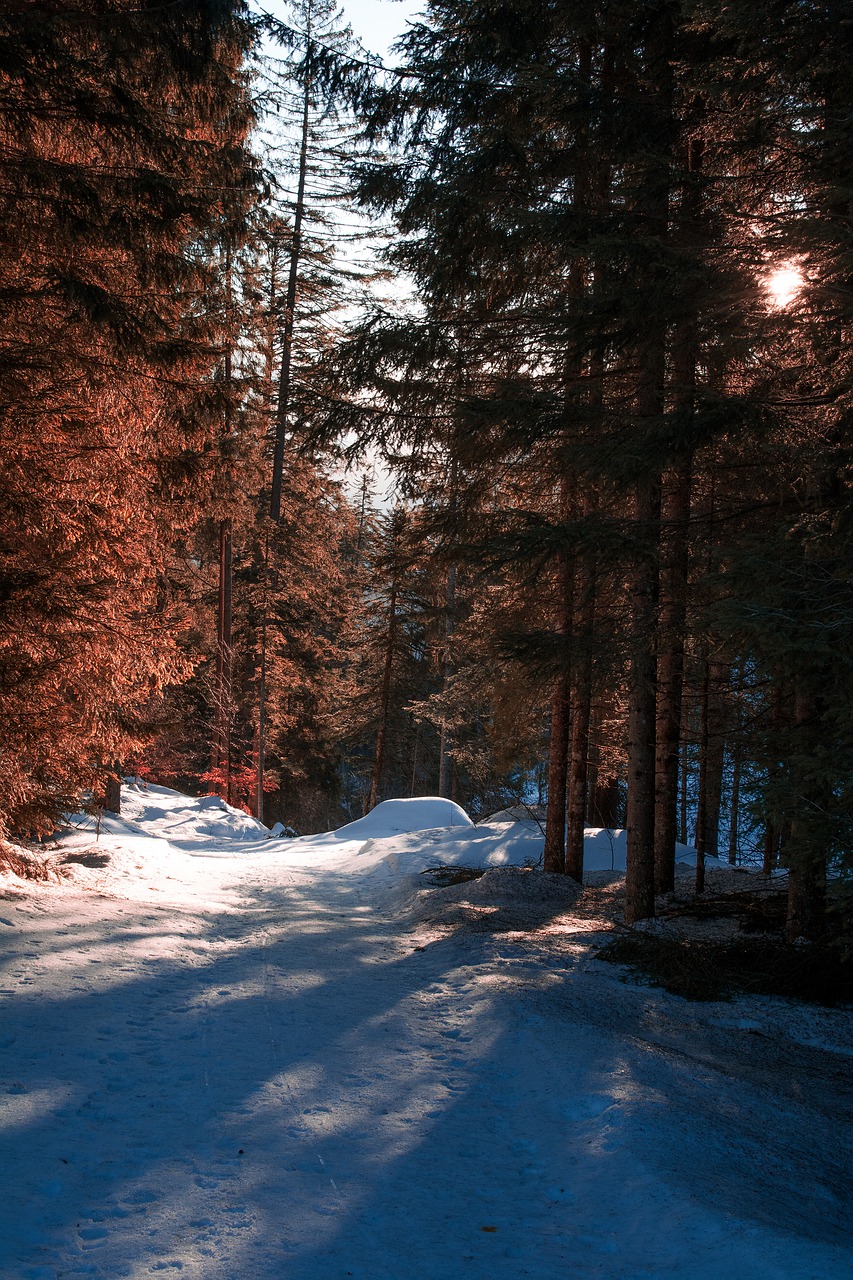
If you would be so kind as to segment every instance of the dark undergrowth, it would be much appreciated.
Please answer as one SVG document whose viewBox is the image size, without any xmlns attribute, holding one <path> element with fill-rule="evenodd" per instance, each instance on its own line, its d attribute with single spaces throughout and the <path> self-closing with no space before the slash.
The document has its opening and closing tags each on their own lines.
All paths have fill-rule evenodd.
<svg viewBox="0 0 853 1280">
<path fill-rule="evenodd" d="M 421 873 L 432 886 L 443 887 L 464 883 L 482 877 L 485 872 L 485 868 L 477 868 L 454 865 L 442 865 L 431 868 L 424 869 Z"/>
<path fill-rule="evenodd" d="M 627 966 L 653 984 L 690 1000 L 720 1000 L 739 994 L 779 995 L 830 1006 L 853 1003 L 853 956 L 845 956 L 829 944 L 817 943 L 790 946 L 775 940 L 746 938 L 715 942 L 656 937 L 637 933 L 630 933 L 618 937 L 597 951 L 598 958 Z"/>
</svg>

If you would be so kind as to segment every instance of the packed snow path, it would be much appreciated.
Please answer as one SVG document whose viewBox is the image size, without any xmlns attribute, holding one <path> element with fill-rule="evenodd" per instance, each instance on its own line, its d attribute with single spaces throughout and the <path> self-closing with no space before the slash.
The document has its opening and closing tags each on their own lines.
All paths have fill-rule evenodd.
<svg viewBox="0 0 853 1280">
<path fill-rule="evenodd" d="M 338 864 L 362 846 L 324 846 L 315 839 L 290 845 L 198 845 L 169 853 L 168 878 L 154 879 L 144 850 L 130 848 L 138 876 L 122 871 L 128 894 L 91 859 L 90 888 L 11 889 L 0 902 L 6 949 L 0 996 L 2 1167 L 0 1174 L 0 1275 L 6 1280 L 179 1275 L 190 1280 L 499 1280 L 686 1279 L 849 1280 L 853 1267 L 849 1236 L 849 1057 L 804 1033 L 833 1016 L 805 1014 L 771 1044 L 773 1001 L 699 1007 L 620 981 L 620 971 L 592 959 L 582 934 L 550 953 L 515 933 L 410 931 L 376 905 L 375 879 L 341 872 Z"/>
</svg>

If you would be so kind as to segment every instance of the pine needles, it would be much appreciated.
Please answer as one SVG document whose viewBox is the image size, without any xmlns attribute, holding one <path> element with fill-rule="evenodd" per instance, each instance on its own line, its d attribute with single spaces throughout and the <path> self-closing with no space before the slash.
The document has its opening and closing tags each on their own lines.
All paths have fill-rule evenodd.
<svg viewBox="0 0 853 1280">
<path fill-rule="evenodd" d="M 44 859 L 18 846 L 13 845 L 6 841 L 0 839 L 0 872 L 11 872 L 23 879 L 35 881 L 47 881 L 59 878 L 55 868 Z"/>
</svg>

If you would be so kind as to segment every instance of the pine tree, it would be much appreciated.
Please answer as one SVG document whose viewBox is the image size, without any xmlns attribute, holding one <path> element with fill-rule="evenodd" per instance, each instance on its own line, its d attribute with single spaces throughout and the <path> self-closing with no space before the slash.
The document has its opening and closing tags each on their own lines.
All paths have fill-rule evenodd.
<svg viewBox="0 0 853 1280">
<path fill-rule="evenodd" d="M 0 171 L 3 383 L 0 487 L 6 547 L 2 634 L 4 815 L 19 828 L 43 828 L 146 732 L 141 712 L 151 690 L 187 673 L 187 662 L 175 643 L 182 605 L 174 589 L 174 546 L 192 528 L 209 489 L 209 453 L 222 418 L 223 398 L 211 377 L 219 340 L 217 275 L 213 251 L 227 202 L 238 224 L 252 196 L 253 168 L 245 143 L 252 113 L 240 64 L 251 35 L 239 6 L 190 4 L 171 9 L 80 2 L 49 11 L 13 4 L 0 17 L 2 167 Z"/>
</svg>

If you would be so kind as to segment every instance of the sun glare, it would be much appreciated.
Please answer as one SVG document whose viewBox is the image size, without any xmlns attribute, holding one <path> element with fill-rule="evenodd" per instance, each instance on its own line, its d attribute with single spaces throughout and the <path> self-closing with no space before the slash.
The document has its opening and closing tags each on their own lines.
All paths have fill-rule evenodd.
<svg viewBox="0 0 853 1280">
<path fill-rule="evenodd" d="M 796 298 L 804 285 L 804 279 L 800 270 L 794 264 L 786 263 L 770 271 L 765 278 L 765 286 L 773 308 L 781 310 L 787 308 Z"/>
</svg>

